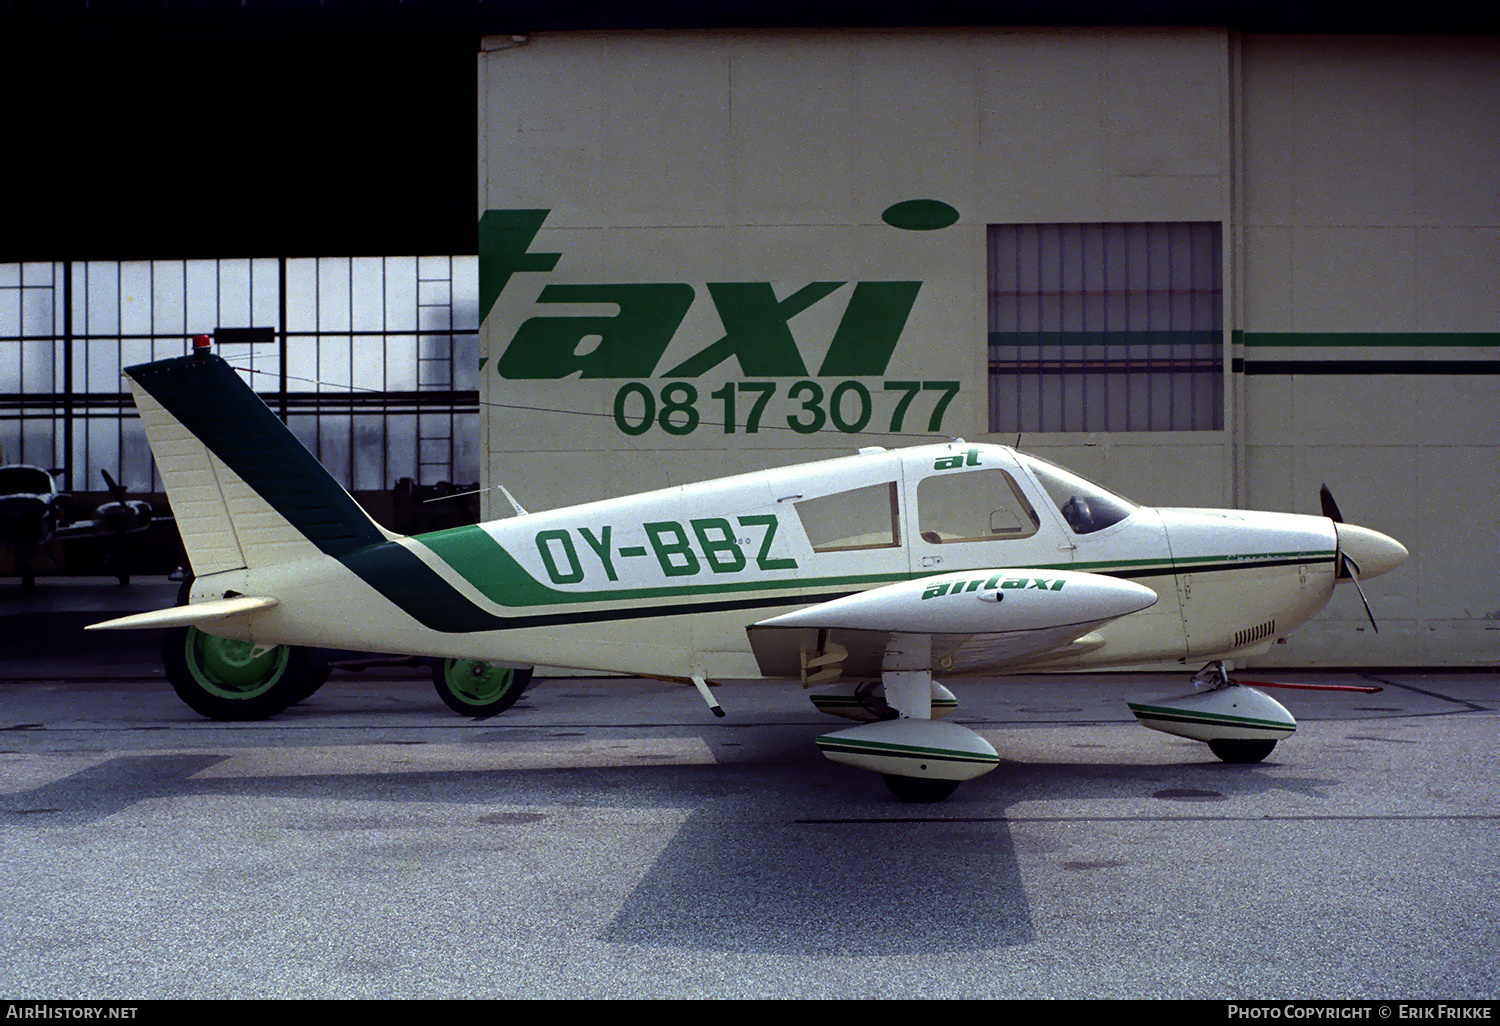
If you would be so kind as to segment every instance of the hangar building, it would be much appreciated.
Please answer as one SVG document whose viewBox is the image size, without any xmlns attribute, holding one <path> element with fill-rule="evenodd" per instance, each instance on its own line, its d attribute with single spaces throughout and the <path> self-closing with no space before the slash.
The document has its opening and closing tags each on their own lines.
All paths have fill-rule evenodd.
<svg viewBox="0 0 1500 1026">
<path fill-rule="evenodd" d="M 507 485 L 531 509 L 885 446 L 953 438 L 1018 445 L 1148 504 L 1317 512 L 1325 481 L 1348 517 L 1405 541 L 1413 559 L 1367 589 L 1381 626 L 1374 634 L 1352 589 L 1261 662 L 1294 665 L 1488 664 L 1500 654 L 1500 587 L 1492 568 L 1500 503 L 1500 378 L 1500 47 L 1481 36 L 1289 34 L 1205 27 L 826 28 L 545 31 L 486 36 L 479 59 L 481 420 L 488 440 L 485 485 Z"/>
</svg>

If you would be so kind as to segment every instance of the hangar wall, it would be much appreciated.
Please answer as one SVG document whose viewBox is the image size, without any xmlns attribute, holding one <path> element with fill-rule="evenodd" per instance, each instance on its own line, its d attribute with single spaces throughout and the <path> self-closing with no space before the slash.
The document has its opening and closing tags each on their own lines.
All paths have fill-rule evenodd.
<svg viewBox="0 0 1500 1026">
<path fill-rule="evenodd" d="M 1490 40 L 1475 38 L 1248 36 L 1241 45 L 1239 233 L 1243 263 L 1236 320 L 1244 361 L 1242 415 L 1243 506 L 1311 511 L 1320 482 L 1331 485 L 1345 517 L 1401 538 L 1413 555 L 1403 570 L 1374 580 L 1367 591 L 1382 628 L 1372 636 L 1357 597 L 1341 590 L 1327 610 L 1271 655 L 1283 664 L 1493 665 L 1500 654 L 1500 584 L 1494 571 L 1500 496 L 1500 192 L 1500 54 Z"/>
<path fill-rule="evenodd" d="M 1372 638 L 1356 597 L 1344 595 L 1267 660 L 1303 665 L 1486 663 L 1500 649 L 1493 573 L 1467 564 L 1474 522 L 1494 547 L 1496 306 L 1496 58 L 1471 40 L 1237 36 L 1218 29 L 982 29 L 959 31 L 582 32 L 487 38 L 479 63 L 481 387 L 489 485 L 506 484 L 529 509 L 553 506 L 880 446 L 954 437 L 1022 445 L 1151 505 L 1241 506 L 1316 512 L 1318 483 L 1328 481 L 1350 519 L 1401 537 L 1414 552 L 1410 566 L 1370 589 L 1384 629 Z M 1049 407 L 1112 404 L 1159 407 L 1190 401 L 1201 411 L 1160 430 L 1061 430 Z M 1001 433 L 993 398 L 1014 375 L 1034 407 Z M 1162 240 L 1182 223 L 1212 227 L 1215 251 Z M 1216 317 L 1185 330 L 1180 310 L 1208 299 Z M 1005 304 L 1037 313 L 1023 332 L 998 322 Z M 994 226 L 1025 226 L 1027 243 L 1005 251 Z M 1100 225 L 1132 225 L 1136 242 L 1110 243 Z"/>
</svg>

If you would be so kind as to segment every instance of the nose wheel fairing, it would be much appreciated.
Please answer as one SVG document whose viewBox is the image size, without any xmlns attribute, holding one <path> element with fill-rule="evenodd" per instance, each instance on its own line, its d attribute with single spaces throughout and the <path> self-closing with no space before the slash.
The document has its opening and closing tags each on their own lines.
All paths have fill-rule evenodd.
<svg viewBox="0 0 1500 1026">
<path fill-rule="evenodd" d="M 1149 703 L 1127 703 L 1132 712 L 1144 726 L 1173 735 L 1210 743 L 1225 741 L 1278 741 L 1291 735 L 1296 730 L 1296 721 L 1290 712 L 1277 701 L 1256 688 L 1229 683 L 1205 692 L 1198 692 L 1159 700 Z M 1237 750 L 1235 745 L 1225 750 Z"/>
</svg>

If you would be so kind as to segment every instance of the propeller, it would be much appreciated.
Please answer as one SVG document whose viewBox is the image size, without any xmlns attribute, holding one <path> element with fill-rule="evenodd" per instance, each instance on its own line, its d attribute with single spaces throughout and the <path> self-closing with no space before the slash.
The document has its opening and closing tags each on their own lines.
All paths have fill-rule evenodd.
<svg viewBox="0 0 1500 1026">
<path fill-rule="evenodd" d="M 107 469 L 101 468 L 101 472 L 106 482 L 109 491 L 112 495 L 115 501 L 124 503 L 125 499 L 125 490 L 110 474 Z"/>
<path fill-rule="evenodd" d="M 137 530 L 146 526 L 152 520 L 152 510 L 149 504 L 142 500 L 127 500 L 125 488 L 115 480 L 108 470 L 101 467 L 101 471 L 113 500 L 99 507 L 96 514 L 108 527 L 118 533 Z"/>
<path fill-rule="evenodd" d="M 1331 520 L 1336 524 L 1345 522 L 1328 486 L 1324 483 L 1320 488 L 1320 502 L 1323 516 Z"/>
<path fill-rule="evenodd" d="M 1378 627 L 1369 604 L 1363 591 L 1359 578 L 1360 569 L 1357 563 L 1339 545 L 1340 564 L 1336 577 L 1348 576 L 1353 582 L 1359 595 L 1373 630 L 1378 634 Z M 1320 488 L 1320 502 L 1322 514 L 1336 525 L 1344 523 L 1342 515 L 1330 489 L 1324 482 Z"/>
</svg>

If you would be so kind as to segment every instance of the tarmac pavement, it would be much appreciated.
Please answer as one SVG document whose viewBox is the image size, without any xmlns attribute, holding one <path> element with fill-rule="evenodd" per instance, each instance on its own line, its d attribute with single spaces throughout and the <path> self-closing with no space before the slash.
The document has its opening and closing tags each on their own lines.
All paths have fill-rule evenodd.
<svg viewBox="0 0 1500 1026">
<path fill-rule="evenodd" d="M 690 687 L 634 680 L 539 680 L 510 712 L 481 722 L 453 715 L 418 670 L 339 674 L 307 702 L 260 724 L 213 724 L 185 708 L 152 668 L 147 652 L 98 674 L 95 654 L 58 652 L 43 667 L 13 660 L 0 682 L 0 986 L 10 999 L 317 997 L 1169 997 L 1268 999 L 1496 999 L 1500 940 L 1500 773 L 1496 760 L 1500 673 L 1412 672 L 1278 673 L 1279 679 L 1383 684 L 1380 694 L 1278 692 L 1301 725 L 1263 764 L 1230 767 L 1197 744 L 1140 728 L 1123 703 L 1187 691 L 1186 674 L 1047 675 L 956 684 L 962 721 L 996 745 L 1002 765 L 936 806 L 897 803 L 875 776 L 825 761 L 812 739 L 845 723 L 818 715 L 795 684 L 734 683 L 715 691 L 729 717 L 715 720 Z"/>
</svg>

